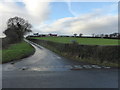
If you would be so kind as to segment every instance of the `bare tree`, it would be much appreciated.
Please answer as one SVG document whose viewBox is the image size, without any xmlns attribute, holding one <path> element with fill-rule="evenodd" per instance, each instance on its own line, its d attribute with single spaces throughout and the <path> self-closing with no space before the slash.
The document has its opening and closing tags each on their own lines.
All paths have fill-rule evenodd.
<svg viewBox="0 0 120 90">
<path fill-rule="evenodd" d="M 108 38 L 110 36 L 107 34 L 105 34 L 105 37 Z"/>
<path fill-rule="evenodd" d="M 93 32 L 92 37 L 95 37 L 95 34 Z"/>
<path fill-rule="evenodd" d="M 23 39 L 24 35 L 28 33 L 28 32 L 32 32 L 31 27 L 32 27 L 30 23 L 27 23 L 29 22 L 23 19 L 24 18 L 16 17 L 12 17 L 14 18 L 10 18 L 7 23 L 7 28 L 4 32 L 7 37 L 13 39 L 14 41 L 15 38 L 20 41 Z M 14 36 L 14 37 L 13 38 L 13 36 Z"/>
<path fill-rule="evenodd" d="M 83 34 L 81 33 L 80 32 L 79 37 L 82 37 Z"/>
<path fill-rule="evenodd" d="M 100 37 L 103 38 L 104 36 L 104 34 L 100 34 Z"/>
<path fill-rule="evenodd" d="M 75 37 L 78 35 L 75 33 L 74 36 Z"/>
</svg>

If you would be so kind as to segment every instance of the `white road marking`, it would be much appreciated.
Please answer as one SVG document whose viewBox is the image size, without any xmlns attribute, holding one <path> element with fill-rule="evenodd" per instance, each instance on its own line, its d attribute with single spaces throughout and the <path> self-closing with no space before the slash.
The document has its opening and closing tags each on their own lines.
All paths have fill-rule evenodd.
<svg viewBox="0 0 120 90">
<path fill-rule="evenodd" d="M 83 65 L 83 67 L 88 69 L 93 68 L 89 65 Z"/>
<path fill-rule="evenodd" d="M 84 68 L 80 65 L 76 65 L 73 67 L 78 68 Z"/>
<path fill-rule="evenodd" d="M 74 70 L 80 70 L 84 68 L 80 65 L 75 65 L 71 68 L 69 69 Z"/>
<path fill-rule="evenodd" d="M 99 68 L 100 70 L 101 67 L 97 65 L 90 65 L 94 68 Z"/>
<path fill-rule="evenodd" d="M 108 69 L 112 67 L 101 66 L 95 65 L 65 65 L 63 66 L 46 66 L 34 67 L 30 68 L 26 67 L 22 67 L 18 69 L 22 70 L 26 70 L 30 71 L 28 70 L 32 71 L 30 70 L 37 71 L 52 71 L 50 70 L 57 71 L 61 71 L 72 70 L 76 70 L 89 69 L 99 69 L 104 68 Z"/>
<path fill-rule="evenodd" d="M 61 57 L 57 57 L 57 59 L 61 59 Z"/>
</svg>

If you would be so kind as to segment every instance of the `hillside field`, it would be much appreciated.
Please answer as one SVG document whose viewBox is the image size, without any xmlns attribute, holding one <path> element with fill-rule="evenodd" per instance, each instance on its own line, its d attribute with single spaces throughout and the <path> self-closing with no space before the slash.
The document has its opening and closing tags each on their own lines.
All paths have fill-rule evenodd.
<svg viewBox="0 0 120 90">
<path fill-rule="evenodd" d="M 49 40 L 50 41 L 62 43 L 72 43 L 72 40 L 74 40 L 80 44 L 87 45 L 119 45 L 119 43 L 118 43 L 120 40 L 114 39 L 110 39 L 96 38 L 83 38 L 69 37 L 31 37 L 34 39 Z"/>
</svg>

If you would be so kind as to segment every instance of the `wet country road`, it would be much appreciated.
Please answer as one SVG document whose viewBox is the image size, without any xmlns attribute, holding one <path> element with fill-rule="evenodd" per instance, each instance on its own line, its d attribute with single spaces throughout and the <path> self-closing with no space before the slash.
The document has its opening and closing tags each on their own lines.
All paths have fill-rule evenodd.
<svg viewBox="0 0 120 90">
<path fill-rule="evenodd" d="M 15 62 L 14 63 L 14 64 L 9 63 L 5 64 L 2 65 L 2 71 L 3 79 L 2 77 L 3 84 L 3 88 L 45 88 L 117 88 L 118 86 L 118 70 L 116 69 L 112 69 L 109 67 L 100 66 L 94 65 L 88 65 L 83 63 L 79 63 L 75 61 L 68 60 L 52 52 L 45 48 L 34 43 L 32 43 L 33 46 L 36 50 L 35 54 L 29 57 L 19 61 Z"/>
</svg>

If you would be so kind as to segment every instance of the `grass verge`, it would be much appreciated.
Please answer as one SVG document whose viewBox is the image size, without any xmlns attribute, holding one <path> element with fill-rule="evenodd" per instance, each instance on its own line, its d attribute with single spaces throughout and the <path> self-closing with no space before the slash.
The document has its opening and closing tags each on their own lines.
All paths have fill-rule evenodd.
<svg viewBox="0 0 120 90">
<path fill-rule="evenodd" d="M 34 54 L 35 50 L 31 45 L 24 41 L 22 41 L 22 42 L 14 44 L 11 44 L 8 48 L 1 50 L 0 51 L 1 53 L 2 51 L 2 63 L 11 62 L 9 61 L 17 60 L 27 57 L 33 54 Z"/>
</svg>

